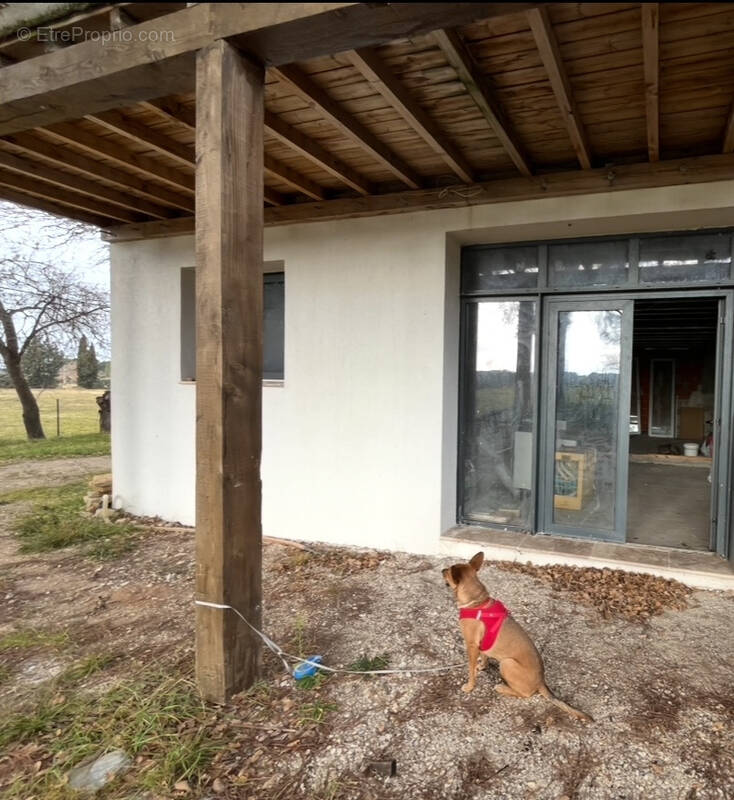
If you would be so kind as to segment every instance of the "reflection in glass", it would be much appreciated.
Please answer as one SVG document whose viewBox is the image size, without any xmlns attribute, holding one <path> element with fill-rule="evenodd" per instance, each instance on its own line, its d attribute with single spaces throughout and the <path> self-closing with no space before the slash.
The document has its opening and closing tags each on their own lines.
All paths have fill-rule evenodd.
<svg viewBox="0 0 734 800">
<path fill-rule="evenodd" d="M 626 283 L 628 272 L 628 241 L 612 241 L 582 242 L 550 245 L 548 250 L 549 278 L 552 286 L 576 287 L 590 285 L 620 285 Z"/>
<path fill-rule="evenodd" d="M 462 255 L 462 292 L 469 293 L 495 289 L 533 288 L 538 285 L 538 246 L 518 246 L 499 248 L 494 247 L 482 248 L 466 248 Z"/>
<path fill-rule="evenodd" d="M 617 310 L 559 311 L 558 332 L 554 480 L 553 522 L 564 526 L 613 530 L 615 526 L 616 473 L 621 350 L 622 312 Z"/>
<path fill-rule="evenodd" d="M 696 235 L 641 238 L 639 256 L 639 278 L 641 282 L 717 281 L 728 278 L 731 261 L 731 234 L 714 234 L 708 233 Z"/>
<path fill-rule="evenodd" d="M 468 520 L 504 526 L 529 528 L 532 520 L 532 468 L 534 403 L 536 301 L 490 301 L 466 304 L 467 357 L 464 384 L 464 424 L 462 433 L 463 517 Z"/>
</svg>

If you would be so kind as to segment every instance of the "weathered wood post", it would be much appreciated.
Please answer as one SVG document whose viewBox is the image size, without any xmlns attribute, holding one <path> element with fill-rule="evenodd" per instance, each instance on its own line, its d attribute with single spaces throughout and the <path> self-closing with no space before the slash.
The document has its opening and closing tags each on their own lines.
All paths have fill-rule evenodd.
<svg viewBox="0 0 734 800">
<path fill-rule="evenodd" d="M 259 629 L 261 621 L 261 494 L 260 467 L 261 445 L 263 170 L 264 69 L 221 40 L 197 54 L 196 207 L 197 424 L 196 429 L 196 596 L 198 600 L 234 606 Z M 231 610 L 196 605 L 196 674 L 203 698 L 220 703 L 256 680 L 260 670 L 260 641 Z"/>
</svg>

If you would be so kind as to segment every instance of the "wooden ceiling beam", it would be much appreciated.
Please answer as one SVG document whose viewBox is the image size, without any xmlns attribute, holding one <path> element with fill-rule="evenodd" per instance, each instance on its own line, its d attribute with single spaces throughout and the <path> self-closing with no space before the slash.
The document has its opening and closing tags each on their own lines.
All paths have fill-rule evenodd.
<svg viewBox="0 0 734 800">
<path fill-rule="evenodd" d="M 124 172 L 64 147 L 59 146 L 30 133 L 21 133 L 6 137 L 2 141 L 24 154 L 28 153 L 41 158 L 50 164 L 69 167 L 89 177 L 103 180 L 139 198 L 145 198 L 161 205 L 189 212 L 194 212 L 194 197 L 180 195 L 160 185 L 146 182 L 130 172 Z"/>
<path fill-rule="evenodd" d="M 132 196 L 79 176 L 61 171 L 35 161 L 19 158 L 5 151 L 0 151 L 0 168 L 65 189 L 85 194 L 98 201 L 105 201 L 137 213 L 141 213 L 160 219 L 171 217 L 171 213 L 156 205 L 138 197 Z"/>
<path fill-rule="evenodd" d="M 449 63 L 457 73 L 459 79 L 487 121 L 504 148 L 522 175 L 532 175 L 532 168 L 517 135 L 512 128 L 503 111 L 488 85 L 488 80 L 480 74 L 468 49 L 456 31 L 447 29 L 434 32 L 434 38 Z"/>
<path fill-rule="evenodd" d="M 50 54 L 14 64 L 0 70 L 0 136 L 47 125 L 154 98 L 192 91 L 194 84 L 194 52 L 224 38 L 267 65 L 279 65 L 389 42 L 406 35 L 414 36 L 444 27 L 461 25 L 501 15 L 520 13 L 533 5 L 528 3 L 456 3 L 224 3 L 198 4 L 127 28 L 125 40 L 108 42 L 102 48 L 98 41 L 84 41 Z"/>
<path fill-rule="evenodd" d="M 362 195 L 372 194 L 373 188 L 370 182 L 350 167 L 329 153 L 317 143 L 304 135 L 298 130 L 285 122 L 276 115 L 266 109 L 264 122 L 266 131 L 290 148 L 294 150 L 355 190 Z"/>
<path fill-rule="evenodd" d="M 152 128 L 126 117 L 118 111 L 109 111 L 94 115 L 88 115 L 85 119 L 100 125 L 113 132 L 128 138 L 137 143 L 151 148 L 160 153 L 169 157 L 188 168 L 192 168 L 195 163 L 195 151 L 193 146 L 181 143 L 164 134 Z"/>
<path fill-rule="evenodd" d="M 143 215 L 119 207 L 57 186 L 50 186 L 26 176 L 7 172 L 0 168 L 0 184 L 12 190 L 16 190 L 43 200 L 61 204 L 93 215 L 102 216 L 123 222 L 134 222 L 143 220 Z"/>
<path fill-rule="evenodd" d="M 323 202 L 293 204 L 265 210 L 265 226 L 272 226 L 384 215 L 447 208 L 458 208 L 528 200 L 581 195 L 734 180 L 734 154 L 711 155 L 652 163 L 648 162 L 585 170 L 578 170 L 490 181 L 471 185 L 468 192 L 466 185 L 459 184 L 455 187 L 423 189 L 367 197 L 335 199 Z M 103 238 L 109 241 L 121 241 L 193 233 L 194 217 L 176 219 L 112 227 L 103 233 Z"/>
<path fill-rule="evenodd" d="M 104 229 L 110 225 L 111 220 L 96 214 L 89 214 L 74 208 L 69 208 L 15 191 L 4 186 L 0 186 L 0 199 L 22 206 L 29 207 L 52 215 L 75 220 L 92 226 Z"/>
<path fill-rule="evenodd" d="M 734 102 L 733 100 L 729 113 L 725 130 L 723 146 L 723 153 L 729 153 L 734 152 Z"/>
<path fill-rule="evenodd" d="M 184 106 L 171 97 L 145 101 L 139 105 L 157 114 L 163 119 L 177 123 L 186 128 L 191 132 L 195 132 L 196 126 L 196 114 L 195 110 Z"/>
<path fill-rule="evenodd" d="M 652 162 L 660 160 L 659 90 L 659 3 L 641 3 L 643 60 L 644 64 L 645 100 L 647 127 L 647 136 L 649 160 Z"/>
<path fill-rule="evenodd" d="M 581 166 L 585 169 L 591 168 L 591 153 L 582 121 L 562 59 L 559 46 L 546 7 L 542 6 L 526 11 L 528 21 L 552 88 L 562 117 L 568 131 L 571 142 Z"/>
<path fill-rule="evenodd" d="M 374 48 L 364 48 L 352 51 L 347 54 L 351 62 L 370 84 L 408 123 L 421 137 L 447 164 L 454 173 L 464 182 L 471 183 L 474 179 L 474 170 L 464 156 L 448 137 L 421 107 L 412 95 L 399 81 L 384 63 Z"/>
<path fill-rule="evenodd" d="M 271 205 L 276 206 L 283 205 L 285 202 L 285 200 L 281 194 L 273 189 L 265 185 L 263 190 L 265 202 Z"/>
<path fill-rule="evenodd" d="M 355 118 L 345 110 L 308 76 L 293 64 L 270 69 L 271 73 L 290 86 L 295 93 L 321 114 L 344 135 L 372 156 L 387 169 L 411 188 L 419 188 L 421 180 L 415 171 Z"/>
<path fill-rule="evenodd" d="M 95 155 L 102 156 L 126 167 L 130 167 L 146 175 L 154 177 L 173 186 L 176 190 L 194 194 L 194 176 L 190 174 L 184 174 L 146 156 L 135 154 L 122 148 L 114 142 L 87 132 L 79 127 L 68 123 L 58 123 L 41 129 L 40 131 L 66 143 L 71 144 Z"/>
<path fill-rule="evenodd" d="M 264 157 L 264 167 L 265 173 L 279 179 L 295 189 L 316 200 L 321 200 L 325 199 L 324 189 L 316 183 L 288 167 L 288 166 L 265 154 Z"/>
</svg>

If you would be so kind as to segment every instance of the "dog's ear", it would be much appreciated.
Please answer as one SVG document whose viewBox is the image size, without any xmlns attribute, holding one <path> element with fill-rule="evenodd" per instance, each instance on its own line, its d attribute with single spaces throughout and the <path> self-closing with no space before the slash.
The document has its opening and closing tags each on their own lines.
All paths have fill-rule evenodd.
<svg viewBox="0 0 734 800">
<path fill-rule="evenodd" d="M 480 551 L 472 557 L 469 563 L 474 570 L 478 572 L 482 565 L 484 560 L 484 553 Z"/>
<path fill-rule="evenodd" d="M 450 567 L 450 572 L 452 583 L 457 586 L 461 581 L 462 575 L 461 565 L 454 565 Z"/>
</svg>

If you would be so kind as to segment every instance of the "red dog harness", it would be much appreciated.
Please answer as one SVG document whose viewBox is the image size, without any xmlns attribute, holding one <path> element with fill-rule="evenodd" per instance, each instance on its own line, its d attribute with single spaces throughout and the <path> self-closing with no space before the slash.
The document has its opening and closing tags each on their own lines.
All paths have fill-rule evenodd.
<svg viewBox="0 0 734 800">
<path fill-rule="evenodd" d="M 496 600 L 490 605 L 484 605 L 479 607 L 467 608 L 460 608 L 459 613 L 459 619 L 476 619 L 482 621 L 485 626 L 485 633 L 480 646 L 480 651 L 485 652 L 491 649 L 495 642 L 502 626 L 509 613 L 505 606 L 500 601 Z"/>
</svg>

